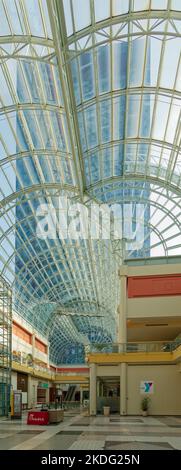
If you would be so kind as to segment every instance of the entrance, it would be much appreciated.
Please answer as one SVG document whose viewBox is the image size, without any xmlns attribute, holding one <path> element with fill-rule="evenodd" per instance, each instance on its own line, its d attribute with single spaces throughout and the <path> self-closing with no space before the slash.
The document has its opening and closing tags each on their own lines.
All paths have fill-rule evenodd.
<svg viewBox="0 0 181 470">
<path fill-rule="evenodd" d="M 108 407 L 110 407 L 110 413 L 120 413 L 120 377 L 98 377 L 97 380 L 97 414 L 103 414 L 103 408 L 107 406 Z"/>
</svg>

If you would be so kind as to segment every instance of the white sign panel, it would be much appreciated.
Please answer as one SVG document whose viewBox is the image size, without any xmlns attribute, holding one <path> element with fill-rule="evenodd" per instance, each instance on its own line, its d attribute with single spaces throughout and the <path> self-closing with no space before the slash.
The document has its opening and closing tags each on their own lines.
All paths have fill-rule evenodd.
<svg viewBox="0 0 181 470">
<path fill-rule="evenodd" d="M 154 392 L 154 382 L 150 380 L 151 381 L 141 381 L 140 384 L 140 393 L 143 394 L 153 394 Z"/>
</svg>

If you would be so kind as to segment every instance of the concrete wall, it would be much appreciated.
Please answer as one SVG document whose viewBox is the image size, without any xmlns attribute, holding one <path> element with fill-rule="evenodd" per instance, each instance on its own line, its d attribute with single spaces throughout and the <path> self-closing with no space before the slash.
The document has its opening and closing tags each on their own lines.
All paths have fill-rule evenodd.
<svg viewBox="0 0 181 470">
<path fill-rule="evenodd" d="M 149 414 L 158 415 L 181 415 L 181 374 L 179 371 L 179 365 L 129 365 L 127 369 L 127 414 L 134 415 L 140 414 L 140 406 L 143 396 L 140 392 L 140 381 L 154 381 L 154 394 L 149 395 L 151 399 Z"/>
</svg>

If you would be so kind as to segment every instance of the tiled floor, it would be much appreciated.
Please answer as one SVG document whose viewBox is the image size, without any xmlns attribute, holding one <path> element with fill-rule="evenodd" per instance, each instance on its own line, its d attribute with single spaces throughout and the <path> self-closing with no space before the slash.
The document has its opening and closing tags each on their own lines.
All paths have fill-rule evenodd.
<svg viewBox="0 0 181 470">
<path fill-rule="evenodd" d="M 162 449 L 166 450 L 177 449 L 181 450 L 181 417 L 153 417 L 149 416 L 145 418 L 139 416 L 135 417 L 120 417 L 115 415 L 108 417 L 100 416 L 92 417 L 72 412 L 65 412 L 65 417 L 63 422 L 57 425 L 45 426 L 26 425 L 27 417 L 25 412 L 21 421 L 14 421 L 3 419 L 0 420 L 0 449 L 27 450 L 33 449 L 50 450 L 83 449 L 101 450 L 105 449 L 116 450 L 135 450 L 144 449 L 153 450 Z"/>
</svg>

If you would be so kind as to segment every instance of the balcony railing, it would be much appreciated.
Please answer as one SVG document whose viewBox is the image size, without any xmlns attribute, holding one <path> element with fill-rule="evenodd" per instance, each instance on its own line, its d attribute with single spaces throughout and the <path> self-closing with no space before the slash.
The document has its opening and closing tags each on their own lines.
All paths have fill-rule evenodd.
<svg viewBox="0 0 181 470">
<path fill-rule="evenodd" d="M 95 353 L 122 353 L 143 352 L 147 353 L 154 352 L 172 352 L 176 350 L 181 344 L 181 340 L 177 341 L 172 341 L 148 342 L 139 342 L 117 343 L 110 343 L 104 344 L 95 343 L 89 344 L 86 349 L 86 354 Z"/>
</svg>

